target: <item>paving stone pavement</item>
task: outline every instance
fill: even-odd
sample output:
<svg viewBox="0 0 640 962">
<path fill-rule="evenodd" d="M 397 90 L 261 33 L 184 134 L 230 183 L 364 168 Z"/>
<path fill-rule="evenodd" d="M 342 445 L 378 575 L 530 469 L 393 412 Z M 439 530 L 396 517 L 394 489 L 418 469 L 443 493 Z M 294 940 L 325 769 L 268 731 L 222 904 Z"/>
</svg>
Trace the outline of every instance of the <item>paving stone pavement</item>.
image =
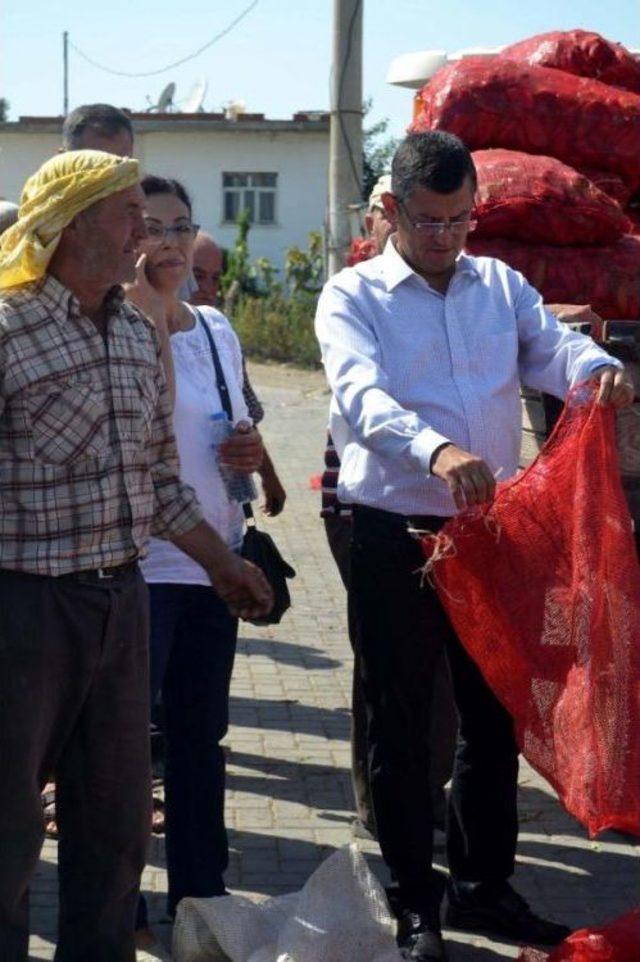
<svg viewBox="0 0 640 962">
<path fill-rule="evenodd" d="M 349 712 L 352 659 L 345 628 L 345 598 L 318 519 L 319 493 L 310 489 L 309 477 L 320 472 L 328 400 L 321 375 L 255 365 L 250 372 L 268 411 L 263 433 L 289 495 L 284 515 L 265 523 L 299 573 L 292 585 L 293 606 L 281 626 L 261 629 L 242 625 L 232 687 L 226 819 L 230 829 L 231 860 L 227 880 L 231 890 L 251 895 L 275 894 L 298 889 L 323 858 L 351 840 L 352 805 L 349 772 Z M 515 884 L 538 911 L 576 927 L 609 919 L 640 903 L 640 865 L 637 846 L 611 832 L 589 842 L 583 829 L 563 813 L 548 786 L 523 763 L 520 781 L 520 844 Z M 56 901 L 56 842 L 46 841 L 32 891 L 31 959 L 53 959 Z M 447 931 L 451 962 L 481 962 L 518 955 L 515 946 Z M 162 920 L 166 887 L 163 838 L 153 838 L 142 886 L 149 898 L 152 922 Z M 373 871 L 386 878 L 376 844 L 362 844 Z M 169 940 L 168 926 L 157 925 L 162 939 Z"/>
</svg>

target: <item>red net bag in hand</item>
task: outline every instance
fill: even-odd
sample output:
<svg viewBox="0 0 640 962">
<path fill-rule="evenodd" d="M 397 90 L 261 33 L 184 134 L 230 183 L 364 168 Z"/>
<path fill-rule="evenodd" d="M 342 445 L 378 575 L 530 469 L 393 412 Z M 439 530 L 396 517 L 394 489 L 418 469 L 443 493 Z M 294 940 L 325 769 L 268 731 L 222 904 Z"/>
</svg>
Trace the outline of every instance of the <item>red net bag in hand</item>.
<svg viewBox="0 0 640 962">
<path fill-rule="evenodd" d="M 546 245 L 526 244 L 521 241 L 495 238 L 476 238 L 471 234 L 466 245 L 468 253 L 497 257 L 524 274 L 527 279 L 543 296 L 547 303 L 588 304 L 605 319 L 640 319 L 640 236 L 626 235 L 614 244 L 605 246 L 565 247 Z"/>
<path fill-rule="evenodd" d="M 475 151 L 473 155 L 478 177 L 475 212 L 478 222 L 474 237 L 501 237 L 518 239 L 531 243 L 567 245 L 582 244 L 607 244 L 615 241 L 631 229 L 631 223 L 617 203 L 599 189 L 587 178 L 555 158 L 501 149 Z"/>
<path fill-rule="evenodd" d="M 524 949 L 518 958 L 518 962 L 637 962 L 640 958 L 640 907 L 603 926 L 577 930 L 550 954 L 534 949 Z"/>
<path fill-rule="evenodd" d="M 640 187 L 640 96 L 598 82 L 545 67 L 530 66 L 499 58 L 468 57 L 440 69 L 420 92 L 421 109 L 410 127 L 412 131 L 442 129 L 458 135 L 471 150 L 498 147 L 557 157 L 574 168 L 591 167 L 620 174 L 632 189 Z"/>
<path fill-rule="evenodd" d="M 636 559 L 632 527 L 618 472 L 613 408 L 596 406 L 594 386 L 583 386 L 572 393 L 553 435 L 534 463 L 514 478 L 499 485 L 494 503 L 468 511 L 447 523 L 433 546 L 433 537 L 423 539 L 427 565 L 442 602 L 459 637 L 496 695 L 513 717 L 518 744 L 527 759 L 556 789 L 565 808 L 594 834 L 611 827 L 640 835 L 640 567 Z"/>
<path fill-rule="evenodd" d="M 620 44 L 609 41 L 596 32 L 577 30 L 543 33 L 503 48 L 498 55 L 501 59 L 508 59 L 528 64 L 553 68 L 577 75 L 596 79 L 604 83 L 640 94 L 640 64 L 630 52 Z"/>
</svg>

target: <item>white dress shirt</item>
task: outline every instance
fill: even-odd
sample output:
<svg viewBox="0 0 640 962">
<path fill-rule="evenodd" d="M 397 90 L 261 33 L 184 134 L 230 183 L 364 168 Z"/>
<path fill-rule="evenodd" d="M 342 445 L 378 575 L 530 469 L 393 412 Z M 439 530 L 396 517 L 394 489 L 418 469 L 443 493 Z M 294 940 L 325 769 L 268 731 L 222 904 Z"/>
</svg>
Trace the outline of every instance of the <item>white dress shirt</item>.
<svg viewBox="0 0 640 962">
<path fill-rule="evenodd" d="M 445 482 L 429 473 L 431 456 L 442 443 L 451 442 L 484 459 L 501 481 L 515 473 L 518 466 L 522 428 L 519 383 L 564 398 L 569 388 L 604 364 L 620 365 L 585 336 L 571 331 L 544 309 L 542 298 L 523 276 L 495 258 L 459 255 L 454 275 L 445 294 L 438 293 L 403 260 L 390 237 L 382 255 L 337 273 L 325 286 L 317 308 L 316 329 L 333 398 L 329 426 L 342 463 L 337 490 L 341 500 L 376 507 L 405 515 L 430 514 L 448 517 L 457 511 Z"/>
</svg>

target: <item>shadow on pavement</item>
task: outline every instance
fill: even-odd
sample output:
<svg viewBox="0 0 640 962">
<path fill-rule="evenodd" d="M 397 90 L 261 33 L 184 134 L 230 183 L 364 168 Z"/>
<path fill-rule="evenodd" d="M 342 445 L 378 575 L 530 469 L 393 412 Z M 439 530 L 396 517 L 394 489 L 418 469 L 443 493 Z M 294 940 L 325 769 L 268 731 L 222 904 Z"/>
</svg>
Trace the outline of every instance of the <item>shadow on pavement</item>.
<svg viewBox="0 0 640 962">
<path fill-rule="evenodd" d="M 57 926 L 57 892 L 58 884 L 57 865 L 41 858 L 38 863 L 30 889 L 30 934 L 48 941 L 55 941 Z"/>
<path fill-rule="evenodd" d="M 230 723 L 235 726 L 287 732 L 293 734 L 325 737 L 331 740 L 350 740 L 351 714 L 349 708 L 323 708 L 302 704 L 296 698 L 265 699 L 232 695 L 230 699 Z"/>
<path fill-rule="evenodd" d="M 266 656 L 281 664 L 292 665 L 307 669 L 324 670 L 334 669 L 341 666 L 342 662 L 328 656 L 319 650 L 315 648 L 301 644 L 263 638 L 245 637 L 241 635 L 238 639 L 237 653 L 253 656 Z"/>
</svg>

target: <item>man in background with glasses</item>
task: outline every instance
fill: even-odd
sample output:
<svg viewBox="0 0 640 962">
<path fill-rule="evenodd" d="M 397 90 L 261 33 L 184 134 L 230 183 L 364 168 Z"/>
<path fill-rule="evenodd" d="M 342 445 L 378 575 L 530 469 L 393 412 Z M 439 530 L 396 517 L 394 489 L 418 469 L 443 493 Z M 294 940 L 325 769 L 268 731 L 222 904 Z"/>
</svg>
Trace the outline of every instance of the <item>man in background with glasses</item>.
<svg viewBox="0 0 640 962">
<path fill-rule="evenodd" d="M 420 583 L 421 551 L 409 528 L 436 532 L 458 510 L 492 499 L 498 472 L 502 480 L 517 471 L 521 429 L 519 381 L 562 398 L 574 383 L 594 375 L 600 379 L 600 400 L 622 405 L 633 399 L 620 365 L 584 336 L 566 329 L 544 307 L 540 296 L 521 275 L 496 259 L 471 257 L 462 252 L 473 221 L 476 172 L 468 148 L 457 137 L 438 131 L 409 135 L 400 145 L 393 159 L 391 189 L 381 198 L 393 231 L 381 256 L 340 272 L 327 283 L 318 304 L 316 328 L 333 397 L 330 427 L 341 461 L 337 496 L 354 505 L 349 600 L 367 707 L 370 781 L 377 832 L 382 854 L 398 886 L 399 923 L 398 940 L 404 959 L 432 962 L 446 958 L 440 930 L 443 875 L 432 871 L 433 821 L 429 783 L 429 738 L 434 667 L 444 647 L 449 659 L 460 720 L 460 730 L 448 816 L 447 854 L 450 873 L 447 922 L 451 927 L 489 932 L 527 943 L 558 944 L 569 932 L 564 926 L 537 917 L 510 885 L 516 850 L 518 753 L 511 721 L 456 638 L 434 591 Z"/>
</svg>

